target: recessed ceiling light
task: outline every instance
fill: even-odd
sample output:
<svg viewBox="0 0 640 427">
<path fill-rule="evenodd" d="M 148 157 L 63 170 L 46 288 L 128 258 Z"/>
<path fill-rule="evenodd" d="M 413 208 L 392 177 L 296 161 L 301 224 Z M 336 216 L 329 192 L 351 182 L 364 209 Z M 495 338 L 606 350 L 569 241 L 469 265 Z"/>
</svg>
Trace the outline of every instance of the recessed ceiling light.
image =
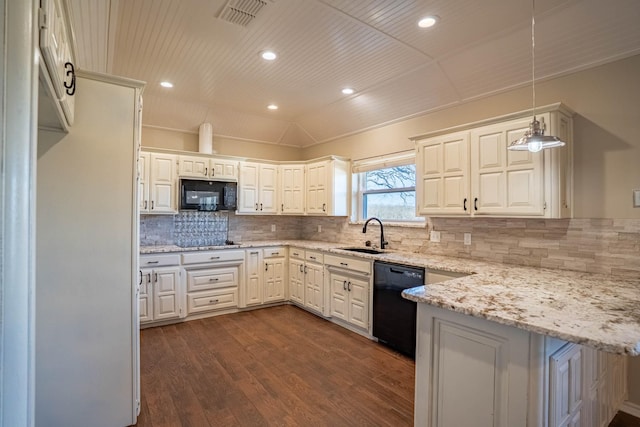
<svg viewBox="0 0 640 427">
<path fill-rule="evenodd" d="M 170 82 L 166 81 L 162 81 L 161 83 L 160 81 L 160 85 L 163 87 L 168 88 L 172 88 L 173 86 L 174 85 Z"/>
<path fill-rule="evenodd" d="M 342 93 L 346 95 L 349 95 L 354 93 L 354 89 L 347 87 L 342 89 Z"/>
<path fill-rule="evenodd" d="M 270 104 L 266 107 L 270 110 L 277 110 L 278 108 L 278 106 L 274 104 Z"/>
<path fill-rule="evenodd" d="M 434 26 L 437 22 L 439 18 L 435 15 L 431 15 L 433 16 L 427 16 L 423 18 L 421 18 L 418 22 L 418 26 L 422 28 L 428 28 Z"/>
<path fill-rule="evenodd" d="M 277 58 L 277 54 L 273 51 L 269 50 L 265 50 L 264 52 L 263 50 L 260 54 L 262 58 L 268 61 L 272 61 L 276 59 Z"/>
</svg>

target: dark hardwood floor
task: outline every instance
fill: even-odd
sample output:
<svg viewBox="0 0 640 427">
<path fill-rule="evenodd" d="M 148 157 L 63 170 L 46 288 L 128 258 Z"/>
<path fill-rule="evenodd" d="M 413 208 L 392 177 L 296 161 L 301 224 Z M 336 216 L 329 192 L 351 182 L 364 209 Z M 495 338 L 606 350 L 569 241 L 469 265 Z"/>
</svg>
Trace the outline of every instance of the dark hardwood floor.
<svg viewBox="0 0 640 427">
<path fill-rule="evenodd" d="M 640 427 L 640 419 L 626 413 L 618 412 L 612 421 L 609 425 L 609 427 Z"/>
<path fill-rule="evenodd" d="M 141 336 L 141 411 L 137 426 L 277 426 L 365 426 L 411 426 L 413 418 L 414 361 L 380 345 L 293 306 L 281 306 L 142 330 Z"/>
</svg>

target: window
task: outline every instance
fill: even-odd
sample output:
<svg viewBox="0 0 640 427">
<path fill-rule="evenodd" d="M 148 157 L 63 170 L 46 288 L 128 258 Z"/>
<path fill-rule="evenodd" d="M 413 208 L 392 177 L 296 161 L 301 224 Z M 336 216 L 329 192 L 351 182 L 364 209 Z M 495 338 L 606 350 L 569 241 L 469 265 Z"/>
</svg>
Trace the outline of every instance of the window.
<svg viewBox="0 0 640 427">
<path fill-rule="evenodd" d="M 424 221 L 416 215 L 415 172 L 415 159 L 413 152 L 366 161 L 354 162 L 354 182 L 355 186 L 354 199 L 357 215 L 356 220 L 363 220 L 370 217 L 377 217 L 382 220 L 407 222 L 412 221 Z"/>
</svg>

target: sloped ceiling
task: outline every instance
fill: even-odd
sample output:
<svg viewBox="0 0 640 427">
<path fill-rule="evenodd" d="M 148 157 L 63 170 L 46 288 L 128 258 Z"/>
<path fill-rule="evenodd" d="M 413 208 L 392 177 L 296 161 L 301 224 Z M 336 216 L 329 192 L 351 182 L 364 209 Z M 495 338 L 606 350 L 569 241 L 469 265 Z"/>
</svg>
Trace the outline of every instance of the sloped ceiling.
<svg viewBox="0 0 640 427">
<path fill-rule="evenodd" d="M 370 0 L 67 0 L 75 33 L 78 66 L 83 69 L 145 80 L 143 124 L 193 132 L 204 122 L 211 122 L 217 135 L 270 143 L 305 147 L 454 104 L 531 83 L 531 0 L 440 0 L 422 1 Z M 543 79 L 599 65 L 640 53 L 640 2 L 636 0 L 536 0 L 536 79 Z M 253 2 L 263 6 L 251 22 L 243 26 L 218 18 L 225 6 L 243 7 Z M 441 18 L 436 26 L 427 30 L 416 27 L 417 19 L 428 14 Z M 265 49 L 273 49 L 280 55 L 276 61 L 266 62 L 258 54 Z M 346 85 L 357 91 L 345 97 L 340 91 Z M 163 79 L 174 83 L 172 90 L 158 86 Z M 270 102 L 280 106 L 275 112 L 265 109 Z"/>
</svg>

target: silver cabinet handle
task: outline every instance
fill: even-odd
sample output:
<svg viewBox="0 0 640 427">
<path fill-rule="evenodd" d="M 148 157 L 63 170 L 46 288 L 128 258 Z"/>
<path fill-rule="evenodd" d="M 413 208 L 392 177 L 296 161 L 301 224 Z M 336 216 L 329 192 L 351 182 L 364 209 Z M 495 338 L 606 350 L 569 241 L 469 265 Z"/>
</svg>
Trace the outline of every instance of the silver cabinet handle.
<svg viewBox="0 0 640 427">
<path fill-rule="evenodd" d="M 215 257 L 210 257 L 210 260 L 215 260 L 220 259 L 220 256 L 213 256 Z"/>
<path fill-rule="evenodd" d="M 147 261 L 146 264 L 157 264 L 160 262 L 156 260 L 157 261 Z"/>
<path fill-rule="evenodd" d="M 347 288 L 347 281 L 343 281 L 343 290 L 345 290 L 346 292 Z"/>
<path fill-rule="evenodd" d="M 211 278 L 210 277 L 209 282 L 215 282 L 219 280 L 219 278 Z"/>
<path fill-rule="evenodd" d="M 219 302 L 219 299 L 213 299 L 209 300 L 209 302 L 210 304 L 214 304 Z"/>
</svg>

